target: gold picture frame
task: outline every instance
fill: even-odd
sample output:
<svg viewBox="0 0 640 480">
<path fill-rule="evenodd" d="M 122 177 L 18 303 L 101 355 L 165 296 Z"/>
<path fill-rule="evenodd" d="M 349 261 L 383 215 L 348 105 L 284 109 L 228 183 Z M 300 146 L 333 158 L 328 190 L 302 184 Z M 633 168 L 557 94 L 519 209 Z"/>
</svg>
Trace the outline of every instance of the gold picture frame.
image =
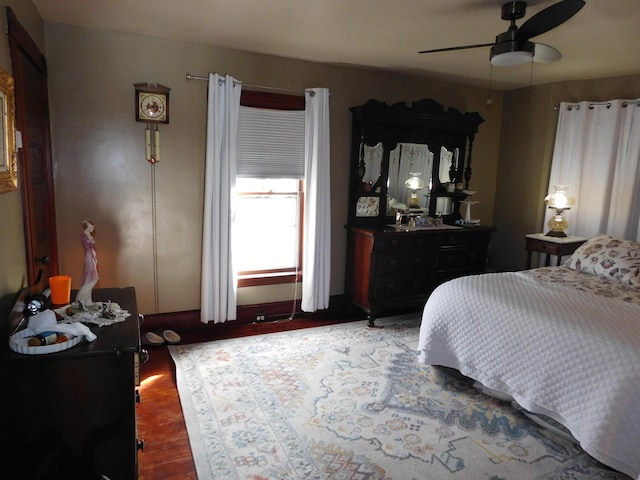
<svg viewBox="0 0 640 480">
<path fill-rule="evenodd" d="M 0 68 L 0 193 L 12 191 L 17 189 L 17 157 L 16 142 L 15 119 L 15 90 L 13 77 Z"/>
</svg>

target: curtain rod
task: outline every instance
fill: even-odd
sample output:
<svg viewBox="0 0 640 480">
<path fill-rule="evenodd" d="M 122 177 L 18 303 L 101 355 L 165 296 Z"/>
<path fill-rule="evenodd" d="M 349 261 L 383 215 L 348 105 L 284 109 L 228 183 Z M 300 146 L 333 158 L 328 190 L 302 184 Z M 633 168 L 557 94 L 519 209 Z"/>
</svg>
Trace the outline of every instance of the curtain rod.
<svg viewBox="0 0 640 480">
<path fill-rule="evenodd" d="M 252 84 L 241 82 L 236 82 L 246 86 L 263 89 L 286 92 L 295 93 L 299 95 L 303 95 L 307 90 L 300 90 L 269 86 Z M 187 72 L 186 77 L 187 80 L 203 80 L 208 81 L 208 77 L 193 75 Z M 313 95 L 316 93 L 310 90 L 309 94 Z"/>
<path fill-rule="evenodd" d="M 605 106 L 608 108 L 610 108 L 612 104 L 609 102 L 604 102 L 602 103 L 590 103 L 588 106 L 589 109 L 592 109 L 597 106 Z M 622 107 L 626 107 L 634 104 L 640 108 L 640 100 L 634 100 L 632 101 L 622 101 Z M 577 104 L 571 104 L 567 106 L 567 110 L 579 109 L 580 105 L 576 103 Z M 554 106 L 554 110 L 557 111 L 560 109 L 560 105 Z"/>
</svg>

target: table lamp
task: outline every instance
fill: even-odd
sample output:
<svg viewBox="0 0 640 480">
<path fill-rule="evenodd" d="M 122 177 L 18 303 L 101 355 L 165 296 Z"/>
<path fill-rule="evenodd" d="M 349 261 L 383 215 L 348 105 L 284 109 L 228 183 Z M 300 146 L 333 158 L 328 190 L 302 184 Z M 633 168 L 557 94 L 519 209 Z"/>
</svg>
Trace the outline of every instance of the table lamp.
<svg viewBox="0 0 640 480">
<path fill-rule="evenodd" d="M 546 234 L 547 236 L 556 237 L 565 237 L 568 235 L 565 232 L 568 226 L 568 221 L 563 217 L 563 212 L 570 209 L 570 206 L 574 204 L 575 200 L 567 195 L 567 191 L 570 185 L 554 184 L 555 192 L 546 196 L 544 200 L 548 208 L 552 209 L 556 212 L 547 224 L 550 229 Z"/>
</svg>

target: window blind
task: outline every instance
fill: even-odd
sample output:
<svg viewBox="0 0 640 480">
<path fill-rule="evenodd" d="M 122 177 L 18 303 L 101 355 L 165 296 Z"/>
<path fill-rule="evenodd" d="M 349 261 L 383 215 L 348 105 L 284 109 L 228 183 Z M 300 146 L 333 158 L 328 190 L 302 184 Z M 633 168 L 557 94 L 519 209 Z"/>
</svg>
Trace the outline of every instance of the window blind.
<svg viewBox="0 0 640 480">
<path fill-rule="evenodd" d="M 241 106 L 239 112 L 237 143 L 237 176 L 257 178 L 293 178 L 300 179 L 304 178 L 305 118 L 305 110 L 273 110 Z"/>
</svg>

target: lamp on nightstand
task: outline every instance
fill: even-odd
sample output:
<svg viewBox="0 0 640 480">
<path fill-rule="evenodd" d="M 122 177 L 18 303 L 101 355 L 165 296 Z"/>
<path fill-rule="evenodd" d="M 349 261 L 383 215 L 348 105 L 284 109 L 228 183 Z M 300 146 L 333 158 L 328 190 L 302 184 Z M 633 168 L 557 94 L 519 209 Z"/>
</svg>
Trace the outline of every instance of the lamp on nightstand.
<svg viewBox="0 0 640 480">
<path fill-rule="evenodd" d="M 568 235 L 564 232 L 568 227 L 568 222 L 563 216 L 563 212 L 570 209 L 570 206 L 576 202 L 572 197 L 568 197 L 567 192 L 569 185 L 554 184 L 555 192 L 546 196 L 544 200 L 548 208 L 552 209 L 556 212 L 547 224 L 550 229 L 546 234 L 547 236 L 556 237 L 565 237 Z"/>
</svg>

